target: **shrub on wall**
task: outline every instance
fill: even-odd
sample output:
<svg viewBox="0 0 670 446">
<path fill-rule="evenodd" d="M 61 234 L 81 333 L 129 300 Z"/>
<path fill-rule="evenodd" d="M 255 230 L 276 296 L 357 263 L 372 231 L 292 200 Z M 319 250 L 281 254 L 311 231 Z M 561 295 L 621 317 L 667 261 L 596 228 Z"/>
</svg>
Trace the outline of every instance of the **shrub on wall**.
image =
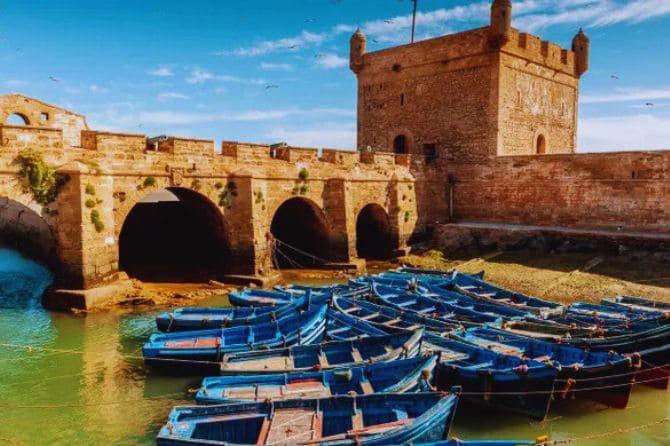
<svg viewBox="0 0 670 446">
<path fill-rule="evenodd" d="M 86 184 L 85 189 L 85 193 L 88 195 L 94 196 L 96 195 L 96 191 L 94 186 L 93 185 L 89 183 L 90 184 Z"/>
<path fill-rule="evenodd" d="M 104 224 L 101 219 L 100 216 L 99 212 L 97 210 L 93 209 L 90 214 L 91 220 L 95 228 L 95 229 L 98 233 L 103 232 L 105 228 Z"/>
<path fill-rule="evenodd" d="M 298 176 L 301 181 L 307 181 L 309 178 L 309 172 L 306 167 L 305 169 L 304 166 L 299 172 Z"/>
<path fill-rule="evenodd" d="M 95 200 L 88 198 L 85 202 L 85 206 L 90 209 L 94 208 L 96 205 L 97 204 Z"/>
<path fill-rule="evenodd" d="M 147 176 L 149 177 L 146 177 L 143 183 L 143 187 L 146 188 L 152 187 L 156 186 L 157 182 L 156 178 L 152 176 Z"/>
<path fill-rule="evenodd" d="M 27 149 L 20 152 L 11 164 L 19 166 L 19 170 L 17 174 L 25 192 L 31 194 L 36 202 L 45 206 L 53 202 L 56 198 L 59 192 L 69 179 L 67 175 L 59 175 L 55 173 L 55 169 L 45 162 L 41 153 L 31 149 Z"/>
</svg>

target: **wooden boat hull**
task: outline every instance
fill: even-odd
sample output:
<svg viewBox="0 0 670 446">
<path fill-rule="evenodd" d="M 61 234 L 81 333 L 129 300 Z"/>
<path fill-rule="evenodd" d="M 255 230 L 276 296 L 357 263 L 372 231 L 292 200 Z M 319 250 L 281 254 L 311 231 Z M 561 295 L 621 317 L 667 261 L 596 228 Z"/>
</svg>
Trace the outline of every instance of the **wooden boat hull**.
<svg viewBox="0 0 670 446">
<path fill-rule="evenodd" d="M 409 358 L 417 356 L 420 352 L 423 335 L 423 328 L 415 332 L 373 337 L 367 337 L 354 340 L 330 342 L 319 345 L 304 345 L 266 351 L 260 351 L 228 354 L 224 356 L 220 366 L 220 375 L 256 375 L 270 373 L 286 373 L 332 369 L 366 364 L 372 362 L 390 361 L 402 358 Z"/>
<path fill-rule="evenodd" d="M 462 386 L 464 399 L 476 404 L 484 404 L 504 410 L 517 412 L 538 420 L 544 420 L 549 409 L 555 382 L 558 373 L 555 369 L 534 361 L 526 361 L 519 358 L 490 351 L 472 344 L 426 335 L 425 342 L 438 350 L 443 349 L 436 371 L 436 388 L 446 389 L 453 385 Z M 463 356 L 454 355 L 454 352 L 466 354 Z"/>
<path fill-rule="evenodd" d="M 447 395 L 436 393 L 394 394 L 376 394 L 357 396 L 339 396 L 317 399 L 299 399 L 206 406 L 175 407 L 170 414 L 168 423 L 160 430 L 156 443 L 160 446 L 191 445 L 297 444 L 310 445 L 326 444 L 330 446 L 360 445 L 371 446 L 395 444 L 413 444 L 443 440 L 448 437 L 458 401 L 459 388 L 455 388 Z"/>
<path fill-rule="evenodd" d="M 435 354 L 405 359 L 339 368 L 328 370 L 290 373 L 215 377 L 205 378 L 196 396 L 196 402 L 203 404 L 217 404 L 239 402 L 259 402 L 268 398 L 281 399 L 323 397 L 335 395 L 379 393 L 401 393 L 419 391 L 429 391 L 432 383 L 433 373 L 437 360 Z"/>
<path fill-rule="evenodd" d="M 224 354 L 232 352 L 250 351 L 256 348 L 266 349 L 299 344 L 311 344 L 320 342 L 325 331 L 327 306 L 319 306 L 309 310 L 302 315 L 291 315 L 271 323 L 260 324 L 250 327 L 235 327 L 217 330 L 210 330 L 157 334 L 152 335 L 143 348 L 145 363 L 155 368 L 161 368 L 180 373 L 189 372 L 196 374 L 204 372 L 210 373 L 218 370 L 220 361 Z"/>
<path fill-rule="evenodd" d="M 189 308 L 177 309 L 169 313 L 163 313 L 156 317 L 156 324 L 159 331 L 165 332 L 188 331 L 223 328 L 247 325 L 253 325 L 276 320 L 288 314 L 297 307 L 291 304 L 287 304 L 279 307 L 247 307 L 225 308 Z"/>
<path fill-rule="evenodd" d="M 553 400 L 558 402 L 575 399 L 590 399 L 607 405 L 611 407 L 623 409 L 627 406 L 634 380 L 634 372 L 631 361 L 624 356 L 609 352 L 586 352 L 576 347 L 551 343 L 512 334 L 497 329 L 487 328 L 472 328 L 457 334 L 468 341 L 489 349 L 545 362 L 558 369 L 559 373 L 556 383 L 556 394 Z"/>
</svg>

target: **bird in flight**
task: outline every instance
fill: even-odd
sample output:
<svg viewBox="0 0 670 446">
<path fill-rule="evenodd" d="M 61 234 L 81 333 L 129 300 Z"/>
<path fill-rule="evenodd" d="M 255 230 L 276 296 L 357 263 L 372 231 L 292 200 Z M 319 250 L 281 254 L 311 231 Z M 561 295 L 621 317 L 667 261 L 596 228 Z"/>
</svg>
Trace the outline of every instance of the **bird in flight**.
<svg viewBox="0 0 670 446">
<path fill-rule="evenodd" d="M 305 23 L 312 23 L 316 21 L 316 19 L 314 18 L 307 18 L 303 21 L 305 21 Z"/>
<path fill-rule="evenodd" d="M 56 78 L 52 76 L 49 76 L 49 79 L 53 82 L 59 82 L 59 79 Z"/>
<path fill-rule="evenodd" d="M 384 20 L 385 23 L 390 24 L 394 23 L 394 21 L 389 19 L 388 20 Z"/>
<path fill-rule="evenodd" d="M 609 77 L 616 80 L 620 79 L 619 78 L 617 75 L 613 74 Z"/>
<path fill-rule="evenodd" d="M 653 103 L 649 102 L 648 101 L 645 105 L 648 107 L 653 107 L 654 105 Z"/>
<path fill-rule="evenodd" d="M 276 89 L 280 88 L 279 87 L 278 85 L 270 84 L 269 84 L 265 86 L 265 90 Z"/>
</svg>

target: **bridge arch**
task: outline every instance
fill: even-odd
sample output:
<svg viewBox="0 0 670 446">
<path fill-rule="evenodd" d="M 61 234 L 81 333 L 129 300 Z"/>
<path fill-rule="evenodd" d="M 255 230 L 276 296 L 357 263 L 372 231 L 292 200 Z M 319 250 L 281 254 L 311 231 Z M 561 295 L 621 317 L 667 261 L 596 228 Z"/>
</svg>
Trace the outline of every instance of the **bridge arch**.
<svg viewBox="0 0 670 446">
<path fill-rule="evenodd" d="M 358 257 L 366 259 L 383 260 L 392 257 L 394 252 L 398 247 L 398 238 L 397 231 L 393 228 L 388 214 L 381 205 L 374 203 L 370 203 L 363 207 L 358 214 L 356 221 L 356 248 Z"/>
<path fill-rule="evenodd" d="M 230 235 L 227 224 L 221 211 L 208 197 L 188 188 L 168 187 L 156 191 L 144 197 L 134 205 L 123 221 L 119 236 L 119 267 L 130 275 L 144 280 L 161 281 L 205 281 L 226 273 L 231 265 Z"/>
<path fill-rule="evenodd" d="M 57 242 L 51 227 L 43 217 L 27 204 L 4 196 L 0 196 L 0 247 L 10 248 L 39 261 L 53 268 L 58 267 Z"/>
<path fill-rule="evenodd" d="M 283 202 L 275 211 L 272 220 L 270 230 L 275 242 L 275 249 L 273 255 L 273 262 L 275 267 L 293 269 L 299 268 L 318 267 L 331 260 L 331 228 L 325 213 L 314 201 L 304 197 L 294 197 Z"/>
</svg>

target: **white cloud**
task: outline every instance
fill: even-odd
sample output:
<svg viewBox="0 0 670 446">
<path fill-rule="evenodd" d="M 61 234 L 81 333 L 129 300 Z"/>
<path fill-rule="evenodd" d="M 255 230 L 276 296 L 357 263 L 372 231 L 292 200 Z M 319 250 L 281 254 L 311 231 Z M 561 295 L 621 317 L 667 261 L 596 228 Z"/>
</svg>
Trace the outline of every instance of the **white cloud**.
<svg viewBox="0 0 670 446">
<path fill-rule="evenodd" d="M 277 127 L 266 133 L 265 138 L 278 141 L 284 141 L 291 145 L 296 146 L 324 148 L 335 148 L 354 149 L 356 146 L 356 125 L 352 121 L 342 124 L 333 123 L 329 124 L 325 124 L 312 128 Z"/>
<path fill-rule="evenodd" d="M 349 60 L 340 56 L 336 54 L 328 53 L 323 53 L 318 55 L 317 59 L 317 63 L 320 67 L 328 69 L 347 67 L 349 64 Z"/>
<path fill-rule="evenodd" d="M 670 116 L 655 116 L 647 114 L 580 119 L 579 126 L 579 152 L 593 152 L 633 150 L 670 149 Z"/>
<path fill-rule="evenodd" d="M 286 63 L 272 63 L 264 62 L 260 64 L 261 69 L 265 71 L 272 71 L 289 72 L 293 71 L 294 67 L 290 64 Z"/>
<path fill-rule="evenodd" d="M 182 100 L 189 99 L 190 97 L 181 93 L 173 92 L 163 92 L 158 95 L 159 100 L 171 100 L 175 99 Z"/>
<path fill-rule="evenodd" d="M 155 69 L 148 72 L 150 74 L 154 76 L 165 77 L 170 77 L 174 75 L 173 71 L 170 68 L 166 67 L 159 67 Z"/>
<path fill-rule="evenodd" d="M 583 95 L 580 101 L 585 104 L 614 103 L 618 102 L 641 101 L 650 101 L 662 99 L 670 99 L 670 86 L 666 87 L 654 88 L 620 88 L 611 93 L 596 95 Z"/>
<path fill-rule="evenodd" d="M 279 51 L 287 51 L 294 50 L 308 46 L 321 44 L 327 37 L 327 33 L 321 33 L 317 34 L 306 31 L 302 31 L 299 35 L 292 37 L 275 40 L 266 40 L 254 45 L 246 47 L 241 47 L 232 51 L 222 51 L 213 54 L 218 55 L 254 56 L 267 54 Z"/>
<path fill-rule="evenodd" d="M 194 69 L 186 80 L 187 83 L 194 84 L 200 84 L 211 81 L 229 82 L 236 83 L 243 83 L 257 85 L 262 85 L 266 83 L 263 79 L 247 79 L 236 76 L 215 74 L 205 70 L 199 69 Z"/>
</svg>

